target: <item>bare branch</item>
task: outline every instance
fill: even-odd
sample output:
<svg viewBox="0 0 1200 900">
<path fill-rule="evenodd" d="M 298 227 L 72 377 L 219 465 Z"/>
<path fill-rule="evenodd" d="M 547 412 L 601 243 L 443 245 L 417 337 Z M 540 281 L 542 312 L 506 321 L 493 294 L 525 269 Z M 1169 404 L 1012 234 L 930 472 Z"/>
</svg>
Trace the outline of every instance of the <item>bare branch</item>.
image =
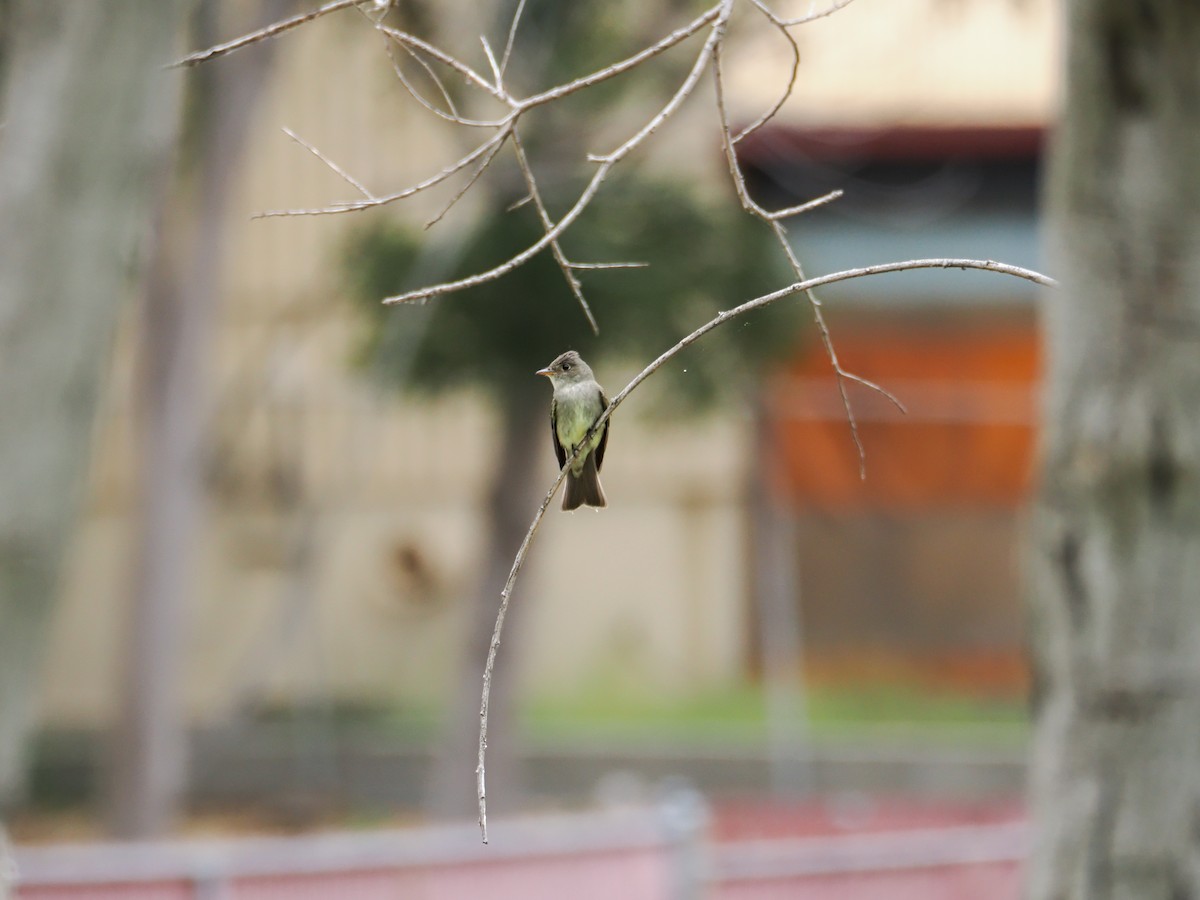
<svg viewBox="0 0 1200 900">
<path fill-rule="evenodd" d="M 441 93 L 450 117 L 457 119 L 459 115 L 453 99 L 440 78 L 430 64 L 414 49 L 408 45 L 400 44 L 401 48 L 420 65 Z M 391 41 L 384 46 L 394 72 L 402 85 L 410 95 L 420 104 L 440 115 L 444 112 L 437 109 L 417 90 L 404 73 Z"/>
<path fill-rule="evenodd" d="M 501 593 L 501 601 L 488 652 L 483 678 L 480 712 L 480 728 L 476 774 L 477 782 L 477 795 L 482 843 L 488 844 L 486 797 L 486 755 L 492 674 L 511 594 L 535 534 L 555 494 L 565 478 L 570 465 L 578 454 L 578 450 L 560 472 L 545 496 L 518 550 L 504 588 Z"/>
<path fill-rule="evenodd" d="M 803 16 L 787 19 L 781 19 L 782 23 L 787 27 L 794 27 L 829 16 L 844 8 L 850 4 L 854 0 L 836 0 L 828 6 L 819 10 L 813 11 Z M 810 4 L 810 9 L 815 6 L 815 2 Z"/>
<path fill-rule="evenodd" d="M 389 46 L 389 54 L 398 79 L 416 101 L 439 117 L 463 126 L 500 128 L 493 138 L 446 170 L 423 182 L 387 196 L 375 197 L 364 191 L 365 200 L 332 204 L 323 208 L 272 210 L 261 213 L 254 218 L 334 214 L 356 211 L 403 199 L 437 184 L 479 159 L 483 160 L 466 184 L 426 227 L 439 220 L 478 180 L 523 112 L 587 88 L 625 72 L 675 46 L 714 21 L 728 19 L 733 0 L 724 0 L 642 51 L 601 70 L 517 102 L 503 88 L 501 77 L 511 52 L 524 0 L 514 14 L 502 62 L 497 62 L 486 37 L 481 39 L 497 83 L 491 84 L 467 63 L 414 35 L 375 21 L 375 28 L 409 53 L 425 70 L 441 92 L 449 113 L 426 99 L 406 75 Z M 550 245 L 571 289 L 594 330 L 599 330 L 574 271 L 580 268 L 566 259 L 558 238 L 579 217 L 593 199 L 612 167 L 639 145 L 676 111 L 701 78 L 714 47 L 715 35 L 711 32 L 685 81 L 658 114 L 616 150 L 594 160 L 602 163 L 575 203 L 559 222 L 553 224 L 534 185 L 529 196 L 538 206 L 546 231 L 537 243 L 489 271 L 454 282 L 445 283 L 384 300 L 388 303 L 422 300 L 493 280 L 519 266 Z M 492 121 L 469 119 L 459 114 L 447 89 L 424 56 L 439 61 L 510 108 L 508 117 Z M 533 177 L 524 150 L 518 154 L 528 181 Z"/>
<path fill-rule="evenodd" d="M 856 382 L 882 395 L 888 400 L 903 414 L 907 414 L 908 411 L 906 405 L 896 396 L 891 392 L 875 382 L 843 369 L 839 367 L 837 371 L 841 378 Z"/>
<path fill-rule="evenodd" d="M 444 181 L 491 151 L 494 156 L 494 148 L 508 137 L 509 129 L 501 129 L 498 133 L 482 143 L 467 155 L 435 175 L 419 183 L 392 194 L 356 201 L 349 201 L 321 208 L 280 210 L 269 210 L 257 214 L 252 218 L 341 214 L 388 204 L 415 195 Z"/>
<path fill-rule="evenodd" d="M 933 268 L 987 271 L 1019 278 L 1046 287 L 1058 287 L 1058 281 L 1035 270 L 991 260 L 960 258 L 929 258 L 871 265 L 810 278 L 747 301 L 718 315 L 685 337 L 643 369 L 613 398 L 608 407 L 593 426 L 593 431 L 601 427 L 625 398 L 649 376 L 681 351 L 715 328 L 748 312 L 765 307 L 785 297 L 810 291 L 822 286 L 854 279 L 897 272 Z M 573 462 L 573 458 L 568 460 L 564 470 Z M 861 382 L 866 379 L 854 379 Z"/>
<path fill-rule="evenodd" d="M 506 44 L 500 64 L 500 76 L 497 81 L 498 86 L 502 80 L 508 64 L 512 51 L 519 22 L 523 12 L 525 4 L 525 0 L 519 0 L 509 30 Z"/>
<path fill-rule="evenodd" d="M 571 209 L 534 244 L 490 270 L 450 282 L 445 282 L 386 298 L 381 302 L 388 304 L 411 302 L 423 302 L 432 297 L 476 286 L 496 279 L 525 263 L 559 237 L 582 213 L 594 197 L 613 166 L 626 156 L 668 119 L 694 90 L 707 66 L 717 42 L 718 29 L 714 26 L 687 77 L 664 107 L 641 129 L 613 152 L 602 157 L 593 158 L 601 164 Z M 728 10 L 723 2 L 722 9 L 727 16 Z M 724 18 L 718 16 L 718 21 L 724 22 Z"/>
<path fill-rule="evenodd" d="M 798 44 L 782 22 L 761 0 L 750 0 L 777 28 L 789 45 L 792 53 L 791 71 L 784 90 L 776 103 L 754 122 L 745 128 L 731 140 L 734 145 L 755 132 L 772 120 L 791 96 L 798 74 L 801 57 Z"/>
<path fill-rule="evenodd" d="M 807 212 L 841 198 L 844 194 L 844 190 L 837 189 L 814 199 L 798 205 L 777 210 L 766 214 L 767 218 L 773 221 L 778 221 Z"/>
<path fill-rule="evenodd" d="M 802 16 L 790 18 L 781 17 L 760 0 L 750 0 L 757 7 L 774 23 L 783 28 L 789 28 L 799 26 L 831 15 L 849 5 L 854 0 L 836 0 L 828 6 L 817 10 L 815 0 L 810 3 L 810 12 Z"/>
<path fill-rule="evenodd" d="M 591 269 L 595 270 L 606 269 L 614 269 L 639 268 L 648 267 L 650 263 L 642 262 L 620 262 L 598 263 L 578 263 L 572 262 L 567 264 L 573 269 Z"/>
<path fill-rule="evenodd" d="M 723 150 L 728 168 L 740 203 L 747 212 L 765 221 L 772 221 L 769 213 L 750 197 L 745 182 L 737 157 L 725 102 L 724 76 L 722 65 L 724 38 L 724 27 L 715 28 L 718 33 L 712 60 L 714 75 L 715 99 Z"/>
<path fill-rule="evenodd" d="M 471 67 L 457 58 L 435 46 L 407 32 L 380 23 L 375 27 L 383 33 L 402 45 L 417 48 L 462 75 L 468 80 L 492 96 L 510 106 L 514 106 L 515 102 L 499 87 L 490 83 Z"/>
<path fill-rule="evenodd" d="M 715 94 L 722 144 L 728 167 L 738 197 L 744 209 L 770 226 L 797 279 L 802 282 L 806 278 L 804 270 L 789 241 L 781 219 L 826 202 L 826 198 L 770 213 L 750 197 L 736 153 L 724 99 L 724 77 L 721 63 L 724 37 L 724 28 L 718 24 L 720 35 L 713 56 Z M 866 478 L 866 452 L 859 433 L 857 420 L 847 391 L 846 380 L 850 379 L 876 390 L 903 411 L 905 407 L 894 395 L 873 382 L 850 373 L 842 367 L 818 298 L 810 288 L 804 292 L 808 301 L 823 344 L 835 375 L 835 380 L 850 430 L 850 435 L 858 456 L 860 478 Z M 769 13 L 765 6 L 759 7 Z"/>
<path fill-rule="evenodd" d="M 820 286 L 862 277 L 916 269 L 939 268 L 977 269 L 1021 278 L 1043 286 L 1057 286 L 1055 280 L 1033 270 L 989 260 L 944 258 L 912 260 L 862 267 L 807 279 L 745 302 L 718 315 L 686 336 L 644 368 L 615 396 L 593 425 L 590 434 L 604 426 L 618 406 L 644 381 L 673 357 L 711 331 L 728 321 L 797 293 L 807 293 Z M 487 843 L 486 757 L 491 681 L 504 623 L 512 593 L 534 537 L 555 494 L 578 456 L 590 442 L 586 435 L 575 451 L 565 462 L 540 505 L 518 550 L 500 596 L 500 604 L 483 674 L 476 776 L 479 822 L 483 843 Z M 874 387 L 869 381 L 853 376 L 853 380 Z"/>
<path fill-rule="evenodd" d="M 221 56 L 266 39 L 330 13 L 365 2 L 367 0 L 333 0 L 316 9 L 282 20 L 230 41 L 188 55 L 168 66 L 170 68 L 196 65 Z"/>
<path fill-rule="evenodd" d="M 660 54 L 686 39 L 714 20 L 720 15 L 723 4 L 717 4 L 686 25 L 672 32 L 653 45 L 640 52 L 589 75 L 517 102 L 524 109 L 547 103 L 602 82 L 632 69 L 649 59 Z"/>
<path fill-rule="evenodd" d="M 470 177 L 464 184 L 451 198 L 439 213 L 424 224 L 426 230 L 437 224 L 477 181 L 489 166 L 505 142 L 501 140 L 496 142 L 480 162 Z M 515 136 L 511 122 L 502 133 Z"/>
<path fill-rule="evenodd" d="M 480 35 L 481 42 L 495 81 L 495 85 L 498 89 L 503 90 L 502 84 L 503 80 L 498 62 L 485 35 Z"/>
<path fill-rule="evenodd" d="M 1058 281 L 1034 270 L 997 261 L 965 258 L 927 258 L 865 266 L 809 278 L 747 301 L 718 315 L 688 335 L 642 370 L 624 389 L 615 396 L 606 411 L 596 421 L 592 430 L 601 427 L 617 406 L 650 375 L 682 350 L 712 330 L 730 320 L 751 311 L 765 307 L 785 297 L 810 291 L 822 286 L 860 278 L 904 271 L 933 268 L 987 271 L 1023 279 L 1044 287 L 1058 287 Z"/>
<path fill-rule="evenodd" d="M 361 193 L 368 199 L 375 199 L 373 194 L 360 182 L 351 176 L 335 163 L 323 154 L 315 147 L 301 138 L 289 128 L 285 126 L 281 129 L 292 140 L 306 149 L 315 156 L 337 175 Z"/>
<path fill-rule="evenodd" d="M 471 127 L 501 127 L 511 116 L 497 120 L 483 120 L 467 118 L 459 113 L 450 94 L 436 72 L 422 56 L 412 47 L 406 44 L 400 44 L 401 48 L 421 66 L 440 90 L 449 112 L 440 109 L 423 95 L 410 80 L 405 73 L 391 46 L 388 47 L 388 54 L 394 72 L 404 88 L 419 104 L 440 118 L 455 124 Z"/>
<path fill-rule="evenodd" d="M 513 128 L 513 143 L 517 161 L 529 191 L 528 195 L 534 204 L 546 233 L 553 231 L 554 225 L 542 198 L 518 132 Z M 576 276 L 558 241 L 555 239 L 550 241 L 551 250 L 569 287 L 584 313 L 594 334 L 599 335 L 599 326 L 583 294 L 581 282 Z"/>
</svg>

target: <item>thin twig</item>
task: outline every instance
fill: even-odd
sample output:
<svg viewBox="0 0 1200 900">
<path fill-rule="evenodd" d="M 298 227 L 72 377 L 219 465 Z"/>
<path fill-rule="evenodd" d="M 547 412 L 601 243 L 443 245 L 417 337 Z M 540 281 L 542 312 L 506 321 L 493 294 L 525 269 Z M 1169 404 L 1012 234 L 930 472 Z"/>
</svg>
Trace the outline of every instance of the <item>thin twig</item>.
<svg viewBox="0 0 1200 900">
<path fill-rule="evenodd" d="M 651 58 L 660 54 L 685 40 L 716 19 L 720 13 L 723 4 L 717 4 L 687 24 L 672 32 L 649 47 L 627 58 L 588 75 L 517 102 L 523 108 L 530 108 L 547 103 L 600 83 L 634 68 Z"/>
<path fill-rule="evenodd" d="M 420 65 L 441 93 L 451 117 L 457 119 L 459 115 L 454 100 L 442 81 L 433 68 L 415 49 L 406 44 L 399 44 L 401 48 Z M 412 97 L 427 108 L 433 108 L 437 111 L 415 88 L 404 73 L 392 42 L 388 41 L 385 45 L 385 50 L 391 63 L 394 72 L 401 83 Z"/>
<path fill-rule="evenodd" d="M 719 326 L 750 311 L 762 308 L 785 297 L 808 292 L 817 287 L 851 279 L 907 270 L 934 268 L 978 269 L 1018 277 L 1043 286 L 1057 286 L 1056 280 L 1035 271 L 990 260 L 944 258 L 912 260 L 862 267 L 807 279 L 745 302 L 718 315 L 682 339 L 639 372 L 612 400 L 593 425 L 589 433 L 594 433 L 605 425 L 617 407 L 647 378 L 680 352 Z M 491 682 L 505 618 L 518 576 L 525 562 L 534 536 L 554 496 L 576 459 L 590 443 L 586 436 L 562 467 L 539 507 L 518 550 L 500 596 L 500 603 L 483 673 L 480 712 L 480 726 L 476 774 L 479 821 L 483 843 L 488 843 L 486 793 L 486 755 Z"/>
<path fill-rule="evenodd" d="M 649 263 L 645 262 L 618 262 L 596 263 L 582 263 L 570 262 L 568 264 L 570 268 L 583 270 L 620 269 L 649 267 Z"/>
<path fill-rule="evenodd" d="M 376 28 L 400 44 L 417 48 L 458 72 L 478 87 L 499 100 L 511 106 L 515 103 L 503 89 L 491 83 L 467 64 L 432 44 L 407 32 L 380 23 Z"/>
<path fill-rule="evenodd" d="M 188 55 L 179 60 L 169 64 L 168 68 L 196 65 L 221 56 L 266 39 L 330 13 L 359 4 L 365 0 L 333 0 L 317 9 L 281 20 L 265 27 L 232 40 Z"/>
<path fill-rule="evenodd" d="M 795 27 L 830 16 L 849 5 L 854 0 L 838 0 L 821 9 L 816 9 L 816 2 L 810 2 L 810 12 L 802 16 L 787 18 L 780 16 L 772 10 L 761 0 L 750 0 L 753 4 L 761 9 L 772 21 L 785 28 Z"/>
<path fill-rule="evenodd" d="M 772 106 L 763 115 L 732 138 L 732 143 L 735 145 L 764 126 L 772 120 L 791 96 L 798 75 L 801 57 L 798 43 L 778 17 L 760 0 L 751 0 L 754 6 L 760 10 L 777 29 L 788 43 L 792 54 L 791 71 L 782 94 Z"/>
<path fill-rule="evenodd" d="M 411 302 L 423 302 L 429 298 L 473 287 L 496 279 L 525 263 L 557 239 L 583 212 L 595 196 L 611 169 L 667 120 L 693 91 L 706 69 L 716 43 L 717 29 L 713 28 L 687 77 L 667 103 L 649 122 L 617 149 L 604 156 L 593 157 L 600 165 L 572 208 L 534 244 L 489 270 L 454 281 L 441 283 L 385 298 L 382 302 L 388 304 Z"/>
<path fill-rule="evenodd" d="M 300 137 L 288 127 L 284 126 L 282 130 L 288 137 L 314 155 L 332 171 L 357 190 L 367 199 L 375 199 L 374 195 L 360 182 L 354 178 L 315 147 Z"/>
<path fill-rule="evenodd" d="M 850 4 L 854 0 L 835 0 L 835 2 L 824 8 L 799 17 L 788 19 L 782 19 L 783 24 L 788 27 L 794 27 L 829 16 L 844 8 Z M 810 8 L 816 4 L 810 4 Z"/>
<path fill-rule="evenodd" d="M 766 218 L 773 221 L 778 221 L 805 213 L 839 199 L 844 195 L 844 190 L 836 189 L 826 194 L 798 205 L 773 211 L 766 214 Z"/>
<path fill-rule="evenodd" d="M 747 212 L 765 221 L 771 221 L 770 213 L 750 197 L 736 154 L 732 133 L 725 103 L 725 94 L 722 61 L 725 30 L 723 25 L 715 29 L 717 38 L 712 59 L 716 108 L 724 155 L 740 203 Z"/>
<path fill-rule="evenodd" d="M 254 219 L 287 216 L 302 216 L 340 214 L 383 205 L 407 198 L 441 183 L 489 152 L 507 137 L 507 131 L 502 129 L 469 153 L 437 174 L 419 183 L 392 194 L 359 201 L 348 201 L 321 208 L 278 210 L 269 210 L 253 215 Z"/>
<path fill-rule="evenodd" d="M 470 177 L 463 185 L 450 199 L 444 206 L 440 212 L 426 222 L 423 227 L 427 230 L 439 222 L 470 189 L 478 180 L 489 166 L 503 145 L 505 136 L 514 134 L 511 122 L 502 133 L 502 137 L 481 160 Z"/>
<path fill-rule="evenodd" d="M 554 225 L 543 200 L 518 131 L 513 128 L 513 145 L 517 161 L 528 189 L 528 195 L 534 204 L 546 233 L 553 231 Z M 570 289 L 580 306 L 594 334 L 599 335 L 599 326 L 582 291 L 582 285 L 556 238 L 550 241 L 551 251 Z"/>
<path fill-rule="evenodd" d="M 420 105 L 444 120 L 459 125 L 471 127 L 501 127 L 512 115 L 498 120 L 483 120 L 469 118 L 459 114 L 450 94 L 434 70 L 422 56 L 412 47 L 406 44 L 400 44 L 401 48 L 420 64 L 441 92 L 450 112 L 442 110 L 424 96 L 409 79 L 391 47 L 387 51 L 394 72 L 401 84 L 409 94 Z"/>
<path fill-rule="evenodd" d="M 735 149 L 724 98 L 724 82 L 722 59 L 724 28 L 719 26 L 720 34 L 713 56 L 715 97 L 723 149 L 727 164 L 739 201 L 746 211 L 769 225 L 788 261 L 797 280 L 804 281 L 806 277 L 803 267 L 791 245 L 781 221 L 786 215 L 793 215 L 805 208 L 814 208 L 809 204 L 803 204 L 799 207 L 769 212 L 750 197 Z M 866 452 L 859 433 L 857 420 L 850 399 L 846 384 L 847 378 L 876 390 L 903 411 L 904 407 L 898 398 L 878 384 L 849 372 L 842 367 L 818 298 L 809 288 L 804 294 L 809 303 L 823 345 L 835 375 L 835 380 L 858 458 L 860 479 L 866 478 Z"/>
<path fill-rule="evenodd" d="M 480 35 L 480 40 L 493 75 L 496 87 L 503 91 L 503 79 L 499 64 L 485 35 Z"/>
<path fill-rule="evenodd" d="M 500 76 L 498 83 L 503 79 L 513 48 L 518 25 L 524 9 L 525 4 L 525 0 L 519 0 L 508 33 L 506 44 L 500 64 Z"/>
</svg>

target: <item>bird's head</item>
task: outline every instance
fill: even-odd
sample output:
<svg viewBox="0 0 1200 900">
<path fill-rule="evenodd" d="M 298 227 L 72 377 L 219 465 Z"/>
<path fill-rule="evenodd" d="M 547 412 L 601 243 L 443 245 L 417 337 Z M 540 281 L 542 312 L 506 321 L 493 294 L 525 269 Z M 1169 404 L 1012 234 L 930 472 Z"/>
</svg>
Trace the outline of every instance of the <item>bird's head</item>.
<svg viewBox="0 0 1200 900">
<path fill-rule="evenodd" d="M 548 366 L 537 371 L 536 374 L 548 377 L 553 384 L 574 384 L 595 379 L 592 371 L 575 350 L 571 350 L 563 353 L 552 361 Z"/>
</svg>

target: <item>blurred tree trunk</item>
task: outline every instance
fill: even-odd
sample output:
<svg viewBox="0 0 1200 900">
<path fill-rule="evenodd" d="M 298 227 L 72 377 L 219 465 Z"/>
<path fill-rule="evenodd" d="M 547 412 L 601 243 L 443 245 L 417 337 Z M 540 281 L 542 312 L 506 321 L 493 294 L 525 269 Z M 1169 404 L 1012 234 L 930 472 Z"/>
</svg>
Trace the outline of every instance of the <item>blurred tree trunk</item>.
<svg viewBox="0 0 1200 900">
<path fill-rule="evenodd" d="M 1048 181 L 1053 269 L 1064 285 L 1046 298 L 1048 374 L 1041 487 L 1034 514 L 1030 624 L 1035 666 L 1036 735 L 1032 763 L 1032 795 L 1036 827 L 1029 873 L 1029 896 L 1036 898 L 1179 898 L 1200 896 L 1200 472 L 1200 5 L 1193 0 L 1073 0 L 1068 5 L 1068 77 L 1064 118 L 1054 142 Z"/>
<path fill-rule="evenodd" d="M 4 128 L 0 133 L 0 405 L 0 800 L 16 800 L 23 786 L 23 746 L 33 723 L 38 664 L 57 590 L 57 577 L 79 502 L 91 444 L 91 427 L 121 298 L 138 274 L 138 249 L 176 130 L 179 75 L 161 68 L 171 57 L 186 3 L 181 0 L 64 3 L 26 0 L 6 3 Z"/>
<path fill-rule="evenodd" d="M 766 730 L 772 795 L 779 798 L 796 798 L 811 790 L 810 757 L 804 665 L 799 523 L 793 500 L 786 495 L 787 477 L 781 456 L 779 437 L 771 423 L 767 386 L 759 384 L 749 402 L 753 410 L 756 452 L 749 472 L 748 505 L 750 582 L 761 656 L 761 677 L 766 706 Z"/>
<path fill-rule="evenodd" d="M 460 646 L 465 655 L 457 667 L 458 681 L 446 713 L 440 747 L 434 757 L 426 808 L 437 817 L 473 816 L 476 811 L 476 776 L 480 699 L 483 672 L 503 586 L 538 503 L 544 495 L 538 485 L 551 479 L 554 470 L 542 470 L 538 464 L 546 458 L 542 451 L 550 442 L 548 393 L 544 404 L 529 401 L 533 394 L 522 392 L 503 404 L 500 425 L 500 447 L 486 509 L 486 549 L 476 588 L 463 615 L 468 635 Z M 517 756 L 515 693 L 519 666 L 512 654 L 494 669 L 490 705 L 487 774 L 488 799 L 495 809 L 512 809 L 522 792 Z M 512 599 L 506 626 L 508 649 L 522 629 L 513 622 L 523 617 L 521 590 Z"/>
<path fill-rule="evenodd" d="M 191 563 L 203 504 L 205 451 L 212 401 L 208 360 L 213 356 L 221 276 L 224 270 L 227 213 L 259 97 L 265 88 L 277 44 L 268 41 L 192 72 L 186 140 L 179 173 L 160 213 L 160 236 L 145 296 L 139 380 L 141 395 L 141 478 L 132 594 L 119 710 L 111 747 L 110 829 L 116 837 L 145 838 L 161 835 L 172 824 L 186 786 L 187 753 L 182 684 L 185 619 L 195 580 Z M 217 41 L 219 0 L 202 0 L 197 9 L 196 46 L 209 46 Z M 293 0 L 262 0 L 251 19 L 234 28 L 251 30 L 285 16 Z"/>
</svg>

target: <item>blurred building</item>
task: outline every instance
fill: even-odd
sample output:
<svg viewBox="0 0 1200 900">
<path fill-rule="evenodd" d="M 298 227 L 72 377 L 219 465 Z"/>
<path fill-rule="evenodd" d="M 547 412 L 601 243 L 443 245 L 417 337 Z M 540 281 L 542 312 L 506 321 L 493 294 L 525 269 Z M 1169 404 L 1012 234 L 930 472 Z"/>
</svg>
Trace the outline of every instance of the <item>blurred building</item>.
<svg viewBox="0 0 1200 900">
<path fill-rule="evenodd" d="M 472 396 L 435 404 L 380 395 L 347 366 L 356 318 L 340 288 L 338 254 L 354 216 L 249 219 L 263 209 L 318 207 L 353 196 L 350 187 L 279 131 L 287 125 L 377 192 L 390 191 L 438 171 L 464 149 L 402 94 L 378 45 L 353 20 L 333 17 L 285 36 L 227 227 L 230 246 L 216 368 L 218 402 L 207 523 L 197 550 L 196 594 L 186 658 L 188 709 L 201 721 L 252 705 L 317 701 L 380 704 L 438 701 L 451 681 L 464 596 L 474 585 L 487 471 L 478 454 L 455 456 L 445 449 L 485 444 L 496 423 Z M 1019 604 L 1014 555 L 1019 504 L 1028 486 L 1037 363 L 1032 291 L 1000 276 L 938 271 L 851 283 L 823 294 L 836 342 L 845 366 L 897 393 L 910 408 L 906 418 L 866 390 L 851 390 L 868 456 L 868 480 L 857 481 L 857 461 L 827 364 L 812 334 L 797 335 L 796 361 L 769 387 L 770 422 L 788 462 L 779 485 L 800 515 L 801 608 L 813 666 L 839 676 L 926 669 L 925 660 L 1008 686 L 1019 676 Z M 1034 192 L 1040 127 L 1050 113 L 1057 28 L 1050 0 L 998 3 L 929 0 L 886 5 L 862 0 L 799 31 L 803 63 L 797 88 L 776 124 L 746 142 L 743 155 L 755 189 L 775 203 L 844 186 L 848 198 L 794 223 L 793 240 L 812 272 L 919 256 L 977 256 L 1037 266 Z M 730 683 L 754 671 L 756 652 L 745 549 L 747 472 L 757 463 L 752 424 L 741 410 L 663 432 L 638 421 L 636 398 L 622 409 L 604 477 L 612 506 L 602 514 L 549 514 L 520 587 L 527 627 L 501 664 L 519 666 L 530 689 L 567 691 L 605 683 L 670 694 Z M 120 341 L 98 434 L 90 500 L 73 554 L 46 670 L 43 711 L 48 725 L 101 724 L 114 707 L 120 632 L 130 585 L 130 518 L 137 472 L 130 419 L 135 327 L 132 314 Z M 729 60 L 736 115 L 747 122 L 772 102 L 791 62 L 788 46 L 764 27 Z M 712 147 L 697 171 L 721 171 L 707 94 L 702 91 L 664 137 L 665 147 Z M 570 573 L 598 546 L 605 562 L 583 586 Z M 416 220 L 436 211 L 445 197 L 413 200 Z M 441 229 L 471 212 L 470 195 Z M 548 439 L 544 451 L 547 484 L 555 471 Z M 600 372 L 614 390 L 628 373 Z"/>
<path fill-rule="evenodd" d="M 848 446 L 846 420 L 824 350 L 813 335 L 769 391 L 770 418 L 785 461 L 777 489 L 787 492 L 799 519 L 799 575 L 808 671 L 819 678 L 906 682 L 1006 693 L 1021 689 L 1025 676 L 1021 629 L 1020 520 L 1032 473 L 1039 364 L 1034 285 L 951 270 L 921 270 L 847 282 L 821 291 L 840 361 L 848 369 L 888 388 L 906 404 L 906 414 L 866 387 L 849 385 L 867 455 L 865 481 Z M 1059 23 L 1056 3 L 967 3 L 930 1 L 885 10 L 858 3 L 801 31 L 801 76 L 785 117 L 749 138 L 741 148 L 749 181 L 770 207 L 788 205 L 841 188 L 846 197 L 794 222 L 789 236 L 811 274 L 905 259 L 961 257 L 998 260 L 1038 268 L 1037 197 L 1043 127 L 1053 114 Z M 768 54 L 763 49 L 737 70 L 747 94 Z"/>
<path fill-rule="evenodd" d="M 799 516 L 802 599 L 809 669 L 824 676 L 907 681 L 1009 693 L 1023 686 L 1024 670 L 1020 613 L 1020 518 L 1032 475 L 1039 366 L 1035 286 L 1015 279 L 929 268 L 847 282 L 821 291 L 839 359 L 847 369 L 884 386 L 904 402 L 906 412 L 862 385 L 848 385 L 867 455 L 865 480 L 848 445 L 846 417 L 824 347 L 809 339 L 792 367 L 770 385 L 768 409 L 785 462 L 781 483 Z M 1036 200 L 1042 131 L 1036 127 L 899 125 L 877 130 L 774 129 L 746 145 L 743 158 L 762 192 L 784 205 L 840 186 L 847 198 L 802 219 L 791 232 L 797 250 L 812 272 L 836 271 L 870 263 L 927 258 L 999 259 L 1037 269 Z"/>
</svg>

